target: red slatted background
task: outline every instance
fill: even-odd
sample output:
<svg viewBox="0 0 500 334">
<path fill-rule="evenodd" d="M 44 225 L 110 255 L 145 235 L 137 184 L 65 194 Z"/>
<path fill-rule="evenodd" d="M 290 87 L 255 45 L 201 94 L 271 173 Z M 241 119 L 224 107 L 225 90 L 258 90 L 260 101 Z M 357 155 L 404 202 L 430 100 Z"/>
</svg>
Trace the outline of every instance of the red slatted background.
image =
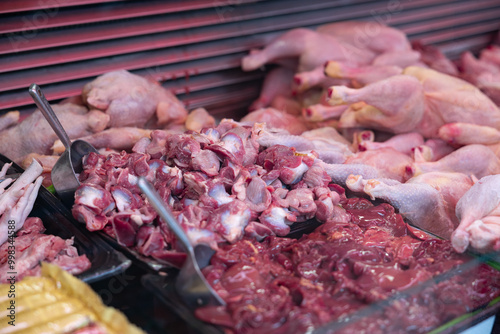
<svg viewBox="0 0 500 334">
<path fill-rule="evenodd" d="M 438 46 L 453 59 L 466 49 L 476 51 L 492 42 L 500 26 L 500 0 L 386 0 L 380 1 L 358 0 L 296 0 L 284 1 L 232 0 L 139 1 L 97 0 L 18 0 L 0 2 L 0 113 L 15 109 L 28 112 L 35 108 L 26 88 L 33 82 L 39 83 L 51 102 L 79 94 L 84 84 L 102 73 L 118 69 L 125 69 L 157 80 L 178 95 L 191 109 L 203 106 L 219 117 L 240 116 L 258 93 L 265 71 L 243 72 L 239 69 L 240 58 L 252 48 L 260 47 L 267 41 L 288 29 L 296 27 L 311 27 L 330 22 L 356 19 L 377 20 L 401 29 L 414 39 Z"/>
</svg>

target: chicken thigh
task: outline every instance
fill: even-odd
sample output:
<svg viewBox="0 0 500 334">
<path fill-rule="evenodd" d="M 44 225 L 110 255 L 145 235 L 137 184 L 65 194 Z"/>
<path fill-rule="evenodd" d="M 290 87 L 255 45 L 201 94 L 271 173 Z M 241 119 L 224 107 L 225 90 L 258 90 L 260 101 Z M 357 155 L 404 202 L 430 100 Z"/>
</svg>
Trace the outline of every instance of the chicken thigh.
<svg viewBox="0 0 500 334">
<path fill-rule="evenodd" d="M 347 112 L 342 116 L 340 125 L 345 127 L 364 126 L 396 133 L 415 131 L 421 133 L 424 137 L 437 138 L 439 128 L 447 123 L 460 122 L 491 126 L 495 128 L 500 128 L 500 109 L 485 95 L 479 89 L 463 80 L 429 69 L 414 66 L 410 66 L 403 71 L 403 75 L 397 75 L 368 85 L 359 89 L 354 89 L 343 86 L 334 86 L 329 89 L 330 103 L 334 105 L 363 102 L 374 107 L 376 110 L 371 109 Z"/>
<path fill-rule="evenodd" d="M 459 145 L 479 144 L 488 145 L 500 142 L 500 131 L 492 127 L 473 124 L 465 123 L 450 123 L 442 126 L 439 130 L 439 137 L 450 144 Z"/>
<path fill-rule="evenodd" d="M 400 152 L 390 147 L 384 147 L 374 150 L 370 150 L 359 152 L 352 156 L 347 158 L 344 164 L 359 164 L 370 165 L 379 171 L 379 177 L 391 179 L 403 182 L 410 178 L 411 174 L 408 171 L 408 167 L 413 163 L 413 159 L 408 155 Z"/>
<path fill-rule="evenodd" d="M 485 176 L 500 173 L 500 160 L 491 149 L 483 145 L 468 145 L 460 148 L 445 156 L 440 160 L 432 162 L 415 162 L 413 165 L 413 169 L 414 175 L 436 171 L 449 172 L 458 172 L 473 176 L 479 179 Z"/>
<path fill-rule="evenodd" d="M 392 76 L 401 74 L 403 71 L 402 67 L 391 65 L 380 65 L 350 66 L 346 64 L 335 61 L 328 61 L 324 69 L 324 72 L 328 77 L 338 79 L 350 79 L 355 87 L 362 87 L 368 84 L 385 79 Z"/>
<path fill-rule="evenodd" d="M 262 50 L 254 52 L 243 58 L 242 63 L 242 70 L 249 71 L 255 70 L 264 65 L 283 58 L 295 57 L 299 59 L 298 72 L 310 71 L 330 60 L 335 60 L 344 62 L 363 63 L 369 63 L 374 56 L 374 53 L 367 51 L 361 54 L 356 53 L 352 58 L 346 48 L 342 46 L 338 39 L 333 36 L 304 28 L 296 28 L 285 33 L 270 43 Z"/>
<path fill-rule="evenodd" d="M 472 83 L 480 89 L 498 105 L 500 104 L 500 65 L 489 62 L 483 59 L 476 59 L 473 54 L 469 52 L 463 53 L 461 58 L 462 78 Z"/>
<path fill-rule="evenodd" d="M 444 238 L 449 239 L 458 224 L 458 220 L 454 213 L 457 202 L 472 185 L 474 181 L 468 176 L 461 173 L 439 172 L 430 172 L 410 179 L 405 183 L 401 183 L 394 180 L 373 179 L 368 180 L 358 175 L 350 175 L 346 182 L 347 187 L 354 191 L 362 191 L 374 199 L 383 199 L 398 209 L 400 214 L 411 221 L 414 225 Z"/>
<path fill-rule="evenodd" d="M 461 223 L 451 236 L 452 245 L 457 252 L 464 252 L 469 246 L 473 248 L 477 251 L 484 252 L 500 249 L 500 175 L 490 175 L 482 178 L 467 191 L 458 202 L 456 206 L 456 215 Z"/>
<path fill-rule="evenodd" d="M 366 108 L 349 108 L 341 117 L 339 126 L 344 127 L 367 127 L 397 133 L 403 133 L 415 130 L 422 120 L 425 108 L 423 87 L 417 79 L 413 77 L 405 75 L 397 75 L 368 85 L 362 88 L 358 89 L 349 88 L 345 86 L 334 86 L 330 88 L 329 93 L 330 98 L 329 102 L 331 105 L 352 104 L 359 102 L 363 102 L 371 107 Z"/>
<path fill-rule="evenodd" d="M 267 74 L 262 87 L 259 98 L 253 102 L 249 108 L 250 111 L 256 110 L 270 106 L 274 99 L 279 96 L 290 97 L 292 93 L 291 85 L 294 75 L 293 70 L 283 67 L 278 67 L 273 69 Z"/>
</svg>

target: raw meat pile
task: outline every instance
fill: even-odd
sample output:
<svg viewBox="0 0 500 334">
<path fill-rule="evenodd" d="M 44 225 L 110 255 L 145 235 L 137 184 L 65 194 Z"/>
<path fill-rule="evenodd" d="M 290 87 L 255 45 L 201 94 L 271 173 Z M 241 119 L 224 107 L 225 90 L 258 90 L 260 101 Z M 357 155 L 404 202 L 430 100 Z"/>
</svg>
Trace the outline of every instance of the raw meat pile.
<svg viewBox="0 0 500 334">
<path fill-rule="evenodd" d="M 224 327 L 230 333 L 307 333 L 333 320 L 348 321 L 350 315 L 358 310 L 391 297 L 395 300 L 387 306 L 374 304 L 368 316 L 352 320 L 354 324 L 334 333 L 427 333 L 438 326 L 487 303 L 500 295 L 500 273 L 484 264 L 450 274 L 460 265 L 472 261 L 468 256 L 456 253 L 452 248 L 450 242 L 429 237 L 405 224 L 401 216 L 394 213 L 394 208 L 385 203 L 375 206 L 366 200 L 342 197 L 341 203 L 349 218 L 345 221 L 330 220 L 310 234 L 298 239 L 270 237 L 261 242 L 251 239 L 241 240 L 234 244 L 223 246 L 214 256 L 209 266 L 203 269 L 204 275 L 228 305 L 203 307 L 196 310 L 197 317 L 210 323 Z M 451 276 L 444 280 L 431 279 L 442 274 Z M 394 297 L 394 294 L 405 290 L 404 296 Z"/>
<path fill-rule="evenodd" d="M 24 171 L 14 183 L 12 178 L 6 178 L 6 174 L 11 164 L 5 164 L 0 171 L 0 197 L 1 216 L 0 221 L 0 283 L 6 283 L 10 277 L 9 272 L 16 272 L 16 279 L 20 279 L 25 276 L 36 276 L 40 274 L 40 262 L 45 261 L 54 263 L 74 274 L 78 274 L 90 268 L 91 264 L 85 255 L 78 256 L 76 248 L 72 246 L 73 240 L 64 240 L 56 236 L 43 234 L 45 229 L 40 218 L 33 217 L 27 218 L 32 209 L 42 182 L 42 168 L 39 163 L 33 160 L 32 164 Z"/>
<path fill-rule="evenodd" d="M 171 206 L 178 220 L 186 230 L 193 243 L 205 242 L 216 248 L 219 242 L 235 243 L 245 235 L 260 239 L 270 235 L 287 235 L 293 222 L 302 222 L 314 218 L 322 222 L 332 218 L 348 219 L 338 203 L 345 190 L 332 182 L 324 166 L 329 166 L 318 160 L 314 151 L 300 151 L 281 145 L 276 145 L 266 148 L 258 144 L 261 133 L 266 131 L 260 124 L 251 127 L 227 120 L 221 122 L 217 128 L 205 128 L 199 133 L 171 134 L 158 130 L 152 132 L 151 139 L 145 138 L 136 144 L 133 153 L 111 154 L 107 156 L 91 154 L 84 160 L 84 169 L 80 176 L 81 186 L 76 190 L 73 217 L 84 223 L 90 231 L 103 230 L 124 246 L 133 247 L 142 254 L 178 265 L 183 261 L 184 255 L 177 247 L 174 236 L 143 197 L 136 183 L 138 176 L 145 176 L 156 188 L 166 203 Z"/>
<path fill-rule="evenodd" d="M 182 103 L 171 93 L 163 88 L 157 82 L 153 82 L 141 77 L 123 70 L 106 73 L 83 87 L 81 95 L 70 98 L 52 106 L 57 116 L 71 139 L 84 139 L 105 153 L 116 150 L 130 149 L 141 138 L 149 135 L 152 129 L 183 129 L 188 114 Z M 44 168 L 44 185 L 50 185 L 50 171 L 64 148 L 54 132 L 39 110 L 35 111 L 19 123 L 19 113 L 13 112 L 0 117 L 0 153 L 26 168 L 34 158 L 38 159 Z"/>
<path fill-rule="evenodd" d="M 31 217 L 25 220 L 23 227 L 17 233 L 13 240 L 3 243 L 0 247 L 0 283 L 7 283 L 13 270 L 10 269 L 9 254 L 11 250 L 9 246 L 15 246 L 15 252 L 14 263 L 16 275 L 16 280 L 20 280 L 26 276 L 39 276 L 41 271 L 40 265 L 42 261 L 51 263 L 58 266 L 72 274 L 77 275 L 89 269 L 91 264 L 86 255 L 78 255 L 78 251 L 73 245 L 73 238 L 65 240 L 57 236 L 43 234 L 45 229 L 40 218 L 35 217 Z"/>
<path fill-rule="evenodd" d="M 264 119 L 278 119 L 280 113 L 286 113 L 296 121 L 273 123 L 284 131 L 265 136 L 265 145 L 278 144 L 296 147 L 303 145 L 313 147 L 323 161 L 337 165 L 337 172 L 332 177 L 334 182 L 347 187 L 356 194 L 387 201 L 398 209 L 400 213 L 414 224 L 447 239 L 451 239 L 456 250 L 462 252 L 469 247 L 480 252 L 500 250 L 500 222 L 499 218 L 500 190 L 494 185 L 500 174 L 500 110 L 498 106 L 498 80 L 494 79 L 500 67 L 500 47 L 494 46 L 482 51 L 478 60 L 466 52 L 457 65 L 445 57 L 438 49 L 417 43 L 410 44 L 403 32 L 374 22 L 342 22 L 320 26 L 316 30 L 295 29 L 285 33 L 260 50 L 254 50 L 242 60 L 242 69 L 248 71 L 255 70 L 266 64 L 273 64 L 263 86 L 260 97 L 251 107 L 257 109 L 242 119 L 258 122 Z M 303 132 L 293 126 L 288 133 L 299 136 L 285 136 L 289 124 L 301 124 L 315 130 Z M 348 165 L 350 170 L 340 174 L 338 164 Z M 335 129 L 339 133 L 325 133 L 325 125 Z M 477 196 L 477 192 L 485 192 L 488 203 Z M 469 189 L 476 195 L 466 195 Z M 480 183 L 470 189 L 481 178 Z"/>
</svg>

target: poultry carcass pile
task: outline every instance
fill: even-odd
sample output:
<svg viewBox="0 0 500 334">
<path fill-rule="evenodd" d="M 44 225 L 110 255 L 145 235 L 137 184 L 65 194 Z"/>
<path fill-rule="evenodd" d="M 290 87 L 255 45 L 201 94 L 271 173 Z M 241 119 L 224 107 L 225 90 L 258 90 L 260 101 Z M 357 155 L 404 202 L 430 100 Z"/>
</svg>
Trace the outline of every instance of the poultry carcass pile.
<svg viewBox="0 0 500 334">
<path fill-rule="evenodd" d="M 466 52 L 458 63 L 452 62 L 435 48 L 417 43 L 410 44 L 403 34 L 397 34 L 393 28 L 366 22 L 351 22 L 326 25 L 314 30 L 297 29 L 284 34 L 260 50 L 255 50 L 242 60 L 243 70 L 254 70 L 265 64 L 275 65 L 267 77 L 259 99 L 253 104 L 262 107 L 273 106 L 284 112 L 293 114 L 311 127 L 332 126 L 352 143 L 350 152 L 335 155 L 336 161 L 328 161 L 351 166 L 351 171 L 332 176 L 335 182 L 346 186 L 356 193 L 387 201 L 396 207 L 400 213 L 416 225 L 446 238 L 451 238 L 457 251 L 463 252 L 469 244 L 477 251 L 485 252 L 499 249 L 498 202 L 489 203 L 488 207 L 476 197 L 467 196 L 467 209 L 463 204 L 455 213 L 456 204 L 478 179 L 500 173 L 499 147 L 500 109 L 496 104 L 498 97 L 493 76 L 486 73 L 498 73 L 500 48 L 496 46 L 483 50 L 478 60 Z M 480 218 L 476 212 L 473 225 L 459 210 L 469 210 L 473 207 L 482 207 Z M 374 33 L 369 43 L 361 43 L 362 37 L 370 31 Z M 301 136 L 289 141 L 291 146 L 303 142 Z M 284 83 L 285 88 L 276 89 L 275 85 Z M 332 49 L 323 48 L 321 44 L 329 44 Z M 490 188 L 491 195 L 496 198 L 495 191 Z M 276 140 L 284 134 L 273 135 Z M 375 50 L 372 44 L 382 46 Z M 453 233 L 460 224 L 459 232 Z"/>
<path fill-rule="evenodd" d="M 184 130 L 187 112 L 182 103 L 172 94 L 154 82 L 122 70 L 104 74 L 83 87 L 81 96 L 70 98 L 53 106 L 54 111 L 71 139 L 84 139 L 100 150 L 105 154 L 117 150 L 130 150 L 139 139 L 150 134 L 152 129 L 177 129 Z M 40 111 L 37 110 L 18 123 L 19 115 L 15 113 L 7 113 L 0 122 L 4 126 L 0 134 L 0 153 L 26 168 L 34 157 L 40 161 L 47 176 L 60 155 L 65 149 Z M 50 178 L 46 177 L 44 185 L 50 184 Z M 209 122 L 209 115 L 203 115 Z"/>
<path fill-rule="evenodd" d="M 86 157 L 72 213 L 92 231 L 102 230 L 123 245 L 161 261 L 179 266 L 186 258 L 166 224 L 160 220 L 136 185 L 139 175 L 151 181 L 194 243 L 205 242 L 218 251 L 208 276 L 235 312 L 249 312 L 242 320 L 253 326 L 264 317 L 263 328 L 277 326 L 283 318 L 280 312 L 261 314 L 258 291 L 247 291 L 232 280 L 242 266 L 232 253 L 250 258 L 249 280 L 278 299 L 283 292 L 284 313 L 305 311 L 295 305 L 310 301 L 310 308 L 325 302 L 323 287 L 335 293 L 346 290 L 346 310 L 331 309 L 327 316 L 321 306 L 298 320 L 315 327 L 368 303 L 441 273 L 465 261 L 461 254 L 469 247 L 481 252 L 500 250 L 499 206 L 500 188 L 495 186 L 500 177 L 500 112 L 494 80 L 484 74 L 498 68 L 500 48 L 494 47 L 484 51 L 478 60 L 466 53 L 457 66 L 434 48 L 410 43 L 403 32 L 372 22 L 341 22 L 310 29 L 291 30 L 260 50 L 254 50 L 242 60 L 242 69 L 250 72 L 272 63 L 260 96 L 250 107 L 254 110 L 240 120 L 216 120 L 201 108 L 188 113 L 179 101 L 160 86 L 122 70 L 106 74 L 85 86 L 81 96 L 54 106 L 71 138 L 82 138 L 102 150 Z M 294 274 L 317 263 L 300 251 L 305 244 L 347 242 L 361 259 L 344 259 L 346 263 L 324 262 L 329 270 L 338 265 L 335 285 L 324 287 L 318 278 Z M 0 152 L 17 161 L 36 158 L 43 162 L 47 173 L 62 147 L 48 128 L 39 139 L 0 144 Z M 6 126 L 0 136 L 15 138 L 33 126 L 48 127 L 38 111 L 17 125 L 12 120 L 16 115 L 6 115 L 0 122 Z M 204 310 L 198 315 L 238 331 L 245 329 L 227 309 Z M 294 224 L 312 219 L 324 223 L 316 232 L 298 241 L 284 238 Z M 375 208 L 358 195 L 386 201 L 413 224 L 448 240 L 427 239 L 402 222 L 387 203 Z M 466 283 L 480 288 L 487 277 L 493 281 L 490 298 L 497 295 L 498 276 L 479 268 L 480 274 Z M 423 310 L 419 300 L 408 306 L 421 310 L 420 318 L 401 320 L 410 327 L 442 307 L 437 304 Z M 374 283 L 390 274 L 401 275 L 403 284 L 384 289 Z M 454 315 L 469 311 L 485 301 L 476 299 L 473 287 L 467 291 L 470 300 Z M 364 209 L 393 217 L 382 221 L 361 222 Z M 323 247 L 324 254 L 346 255 L 344 245 L 337 248 Z M 448 318 L 445 311 L 442 318 L 428 322 L 429 329 Z M 364 253 L 365 249 L 384 248 L 384 254 Z M 445 294 L 442 303 L 457 304 Z M 282 274 L 282 281 L 274 282 L 277 271 Z M 389 224 L 396 222 L 396 230 L 387 230 Z M 450 255 L 445 259 L 438 258 L 437 253 Z M 276 272 L 261 272 L 269 266 Z M 453 281 L 452 295 L 459 285 Z M 398 306 L 389 312 L 399 313 Z M 275 254 L 281 248 L 286 254 Z"/>
</svg>

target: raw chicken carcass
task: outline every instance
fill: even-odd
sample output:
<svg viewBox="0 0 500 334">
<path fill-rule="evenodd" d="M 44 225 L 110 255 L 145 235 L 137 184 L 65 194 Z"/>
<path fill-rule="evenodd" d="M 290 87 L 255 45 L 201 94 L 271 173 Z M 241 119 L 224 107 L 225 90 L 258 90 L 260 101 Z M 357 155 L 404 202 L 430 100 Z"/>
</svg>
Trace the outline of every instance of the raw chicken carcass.
<svg viewBox="0 0 500 334">
<path fill-rule="evenodd" d="M 385 147 L 374 150 L 370 150 L 359 152 L 352 156 L 347 158 L 344 164 L 362 164 L 371 166 L 378 170 L 379 177 L 391 179 L 403 182 L 411 177 L 407 167 L 413 163 L 413 159 L 408 155 L 400 152 L 390 147 Z"/>
<path fill-rule="evenodd" d="M 362 88 L 358 89 L 349 88 L 345 86 L 334 86 L 330 88 L 329 93 L 330 98 L 329 102 L 331 105 L 352 104 L 359 102 L 365 102 L 369 107 L 356 108 L 358 107 L 348 109 L 341 117 L 339 126 L 344 127 L 366 127 L 398 133 L 402 133 L 414 131 L 420 123 L 424 114 L 425 108 L 423 87 L 417 79 L 413 77 L 405 75 L 397 75 L 368 85 Z"/>
<path fill-rule="evenodd" d="M 415 175 L 436 171 L 449 172 L 460 172 L 468 175 L 472 175 L 478 179 L 488 175 L 499 174 L 500 172 L 500 160 L 491 149 L 483 145 L 467 145 L 456 150 L 437 161 L 431 162 L 415 162 L 412 168 Z"/>
<path fill-rule="evenodd" d="M 357 49 L 357 53 L 361 53 L 369 51 L 379 54 L 390 52 L 411 50 L 411 46 L 405 34 L 400 30 L 392 28 L 374 21 L 346 21 L 331 23 L 319 26 L 316 31 L 337 37 L 342 42 L 350 44 Z"/>
<path fill-rule="evenodd" d="M 22 161 L 23 157 L 31 153 L 46 154 L 51 154 L 50 148 L 58 137 L 48 123 L 40 111 L 37 110 L 15 126 L 0 132 L 0 152 L 12 160 L 18 162 Z M 97 110 L 89 111 L 85 107 L 76 105 L 70 103 L 62 104 L 52 105 L 53 109 L 62 125 L 71 139 L 82 137 L 104 130 L 109 120 L 109 116 Z"/>
<path fill-rule="evenodd" d="M 431 127 L 437 130 L 440 126 L 435 121 L 437 114 L 445 123 L 459 122 L 491 126 L 496 128 L 500 128 L 500 110 L 491 100 L 476 87 L 467 83 L 466 81 L 429 69 L 412 66 L 405 69 L 403 74 L 414 76 L 421 82 L 424 89 L 425 99 L 428 119 L 424 117 L 423 121 L 420 125 L 420 131 L 427 137 L 432 137 L 424 133 L 426 127 Z M 431 125 L 427 122 L 431 120 L 434 121 Z"/>
<path fill-rule="evenodd" d="M 458 70 L 456 65 L 441 52 L 438 48 L 431 45 L 423 45 L 420 41 L 416 41 L 412 43 L 412 47 L 421 54 L 421 61 L 432 69 L 450 75 L 454 76 L 458 76 Z"/>
<path fill-rule="evenodd" d="M 376 109 L 349 110 L 345 112 L 341 119 L 341 126 L 348 127 L 365 126 L 395 133 L 400 133 L 414 131 L 421 133 L 424 137 L 437 138 L 439 128 L 447 123 L 460 122 L 491 126 L 500 129 L 500 111 L 496 105 L 476 87 L 460 79 L 429 69 L 413 66 L 405 68 L 403 75 L 394 76 L 368 85 L 359 89 L 354 89 L 343 86 L 332 86 L 329 91 L 330 103 L 334 105 L 364 102 Z"/>
<path fill-rule="evenodd" d="M 266 76 L 264 80 L 260 95 L 257 100 L 254 101 L 249 108 L 250 111 L 256 110 L 270 106 L 271 104 L 278 96 L 283 97 L 291 97 L 292 93 L 291 85 L 294 75 L 293 70 L 283 67 L 278 67 L 271 70 Z"/>
<path fill-rule="evenodd" d="M 254 70 L 265 64 L 284 58 L 294 57 L 299 58 L 298 72 L 310 71 L 330 60 L 334 60 L 354 64 L 368 64 L 375 60 L 379 55 L 392 53 L 397 56 L 392 59 L 404 58 L 404 52 L 412 52 L 411 46 L 403 32 L 376 22 L 360 21 L 347 21 L 322 25 L 315 31 L 303 28 L 294 29 L 285 33 L 270 43 L 262 51 L 255 51 L 243 58 L 242 65 L 243 70 L 248 71 Z"/>
<path fill-rule="evenodd" d="M 349 52 L 343 47 L 338 39 L 333 36 L 304 28 L 296 28 L 288 31 L 270 43 L 262 50 L 254 52 L 242 59 L 242 70 L 249 71 L 255 70 L 268 63 L 271 63 L 282 58 L 288 58 L 292 57 L 299 58 L 298 72 L 313 70 L 327 61 L 332 59 L 345 62 L 362 63 L 368 63 L 373 59 L 375 55 L 369 51 L 350 57 Z"/>
<path fill-rule="evenodd" d="M 467 191 L 458 202 L 456 206 L 456 215 L 461 223 L 451 236 L 452 245 L 457 252 L 464 252 L 469 246 L 477 251 L 484 252 L 500 249 L 500 175 L 490 175 L 482 178 Z"/>
<path fill-rule="evenodd" d="M 187 112 L 182 103 L 171 93 L 155 82 L 151 82 L 144 78 L 130 73 L 124 70 L 120 70 L 104 74 L 84 86 L 82 93 L 83 100 L 90 108 L 94 108 L 105 112 L 110 118 L 108 127 L 123 127 L 127 126 L 144 127 L 151 121 L 155 122 L 159 126 L 166 126 L 172 124 L 179 124 L 184 122 L 187 116 Z"/>
<path fill-rule="evenodd" d="M 270 128 L 284 129 L 293 135 L 298 135 L 307 130 L 308 130 L 303 120 L 296 117 L 287 113 L 283 112 L 273 108 L 266 108 L 253 111 L 248 114 L 241 119 L 241 123 L 254 125 L 253 124 L 257 123 L 266 123 L 267 127 Z"/>
<path fill-rule="evenodd" d="M 484 59 L 476 59 L 473 54 L 469 52 L 464 52 L 461 57 L 461 65 L 462 71 L 461 76 L 466 80 L 474 84 L 479 88 L 498 105 L 500 104 L 500 64 L 497 64 L 489 62 Z"/>
<path fill-rule="evenodd" d="M 462 173 L 430 172 L 410 179 L 405 183 L 401 183 L 394 180 L 374 179 L 368 180 L 358 175 L 350 175 L 346 182 L 347 187 L 354 191 L 362 191 L 367 194 L 373 199 L 381 199 L 385 200 L 398 209 L 400 214 L 409 219 L 412 223 L 421 228 L 444 238 L 450 238 L 454 230 L 459 224 L 454 212 L 457 202 L 470 187 L 473 183 L 470 177 Z"/>
<path fill-rule="evenodd" d="M 12 111 L 5 114 L 0 117 L 0 131 L 8 128 L 15 125 L 19 120 L 20 118 L 20 112 L 18 111 Z"/>
<path fill-rule="evenodd" d="M 149 137 L 152 130 L 130 127 L 120 127 L 118 128 L 112 128 L 87 136 L 79 138 L 78 139 L 86 141 L 92 145 L 97 149 L 106 148 L 117 150 L 130 150 L 142 137 Z M 52 148 L 54 154 L 61 154 L 64 152 L 65 148 L 61 141 L 57 139 Z"/>
</svg>

